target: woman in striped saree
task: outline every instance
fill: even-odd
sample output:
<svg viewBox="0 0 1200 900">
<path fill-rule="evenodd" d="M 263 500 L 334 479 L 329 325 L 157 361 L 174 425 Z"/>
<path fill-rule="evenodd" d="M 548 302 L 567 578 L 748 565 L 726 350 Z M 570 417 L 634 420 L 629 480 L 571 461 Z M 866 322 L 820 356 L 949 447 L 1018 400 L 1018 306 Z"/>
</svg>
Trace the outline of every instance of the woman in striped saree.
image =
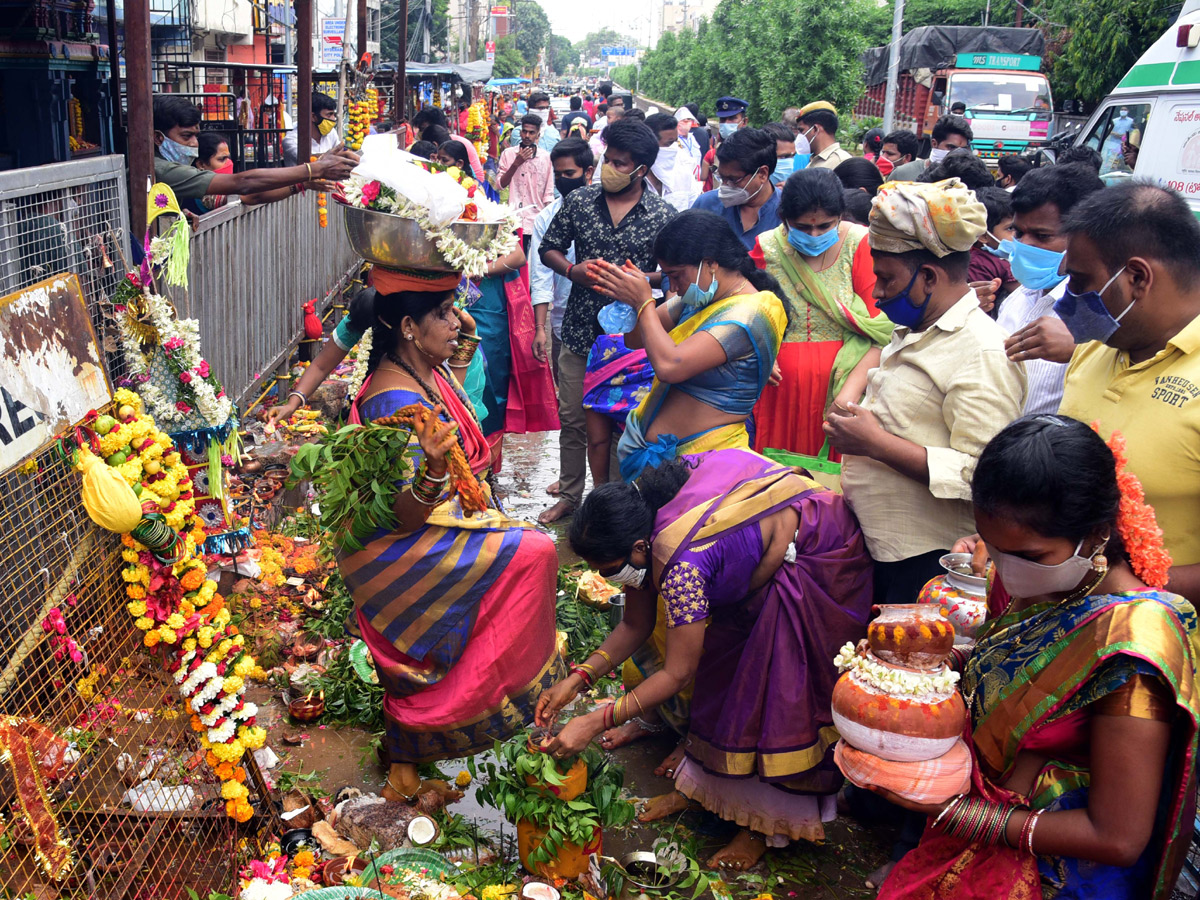
<svg viewBox="0 0 1200 900">
<path fill-rule="evenodd" d="M 531 717 L 539 693 L 561 675 L 555 643 L 554 605 L 557 558 L 552 538 L 504 515 L 493 498 L 487 480 L 490 449 L 455 374 L 470 362 L 475 323 L 453 306 L 451 277 L 444 289 L 400 290 L 390 293 L 368 291 L 356 301 L 356 316 L 368 302 L 375 327 L 368 378 L 353 405 L 351 419 L 364 424 L 418 405 L 435 411 L 409 442 L 415 473 L 400 483 L 393 509 L 400 523 L 395 531 L 377 533 L 360 551 L 342 556 L 338 564 L 356 605 L 351 627 L 368 644 L 385 691 L 386 748 L 391 762 L 384 798 L 411 802 L 420 791 L 440 786 L 420 783 L 417 764 L 478 753 L 521 729 Z M 447 472 L 447 457 L 457 442 L 476 480 L 465 487 L 487 508 L 466 514 Z M 402 282 L 388 282 L 390 289 L 410 287 Z"/>
</svg>

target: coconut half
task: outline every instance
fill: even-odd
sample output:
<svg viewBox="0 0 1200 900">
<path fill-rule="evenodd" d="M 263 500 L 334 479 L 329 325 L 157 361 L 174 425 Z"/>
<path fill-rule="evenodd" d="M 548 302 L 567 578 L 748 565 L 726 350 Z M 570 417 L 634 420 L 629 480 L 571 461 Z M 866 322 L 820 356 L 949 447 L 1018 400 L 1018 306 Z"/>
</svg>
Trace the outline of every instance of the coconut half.
<svg viewBox="0 0 1200 900">
<path fill-rule="evenodd" d="M 525 900 L 560 900 L 560 892 L 552 886 L 548 884 L 540 882 L 529 882 L 522 888 L 521 897 Z"/>
<path fill-rule="evenodd" d="M 413 846 L 420 847 L 430 845 L 438 838 L 439 830 L 437 825 L 431 817 L 421 815 L 411 820 L 407 827 L 407 836 Z"/>
</svg>

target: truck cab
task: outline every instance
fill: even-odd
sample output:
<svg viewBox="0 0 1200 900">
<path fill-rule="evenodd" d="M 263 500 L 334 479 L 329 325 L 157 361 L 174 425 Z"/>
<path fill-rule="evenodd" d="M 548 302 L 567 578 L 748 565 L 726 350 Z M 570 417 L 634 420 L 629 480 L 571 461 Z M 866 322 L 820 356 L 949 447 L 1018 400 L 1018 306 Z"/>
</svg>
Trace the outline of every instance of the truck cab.
<svg viewBox="0 0 1200 900">
<path fill-rule="evenodd" d="M 956 67 L 938 71 L 934 77 L 931 97 L 943 100 L 940 106 L 931 105 L 930 114 L 934 121 L 960 103 L 966 106 L 965 118 L 970 122 L 974 136 L 972 147 L 981 158 L 993 166 L 1000 156 L 1020 153 L 1047 140 L 1051 125 L 1053 105 L 1048 78 L 1040 72 L 1041 58 L 1032 55 L 982 52 L 957 54 Z M 932 120 L 924 130 L 932 130 Z"/>
<path fill-rule="evenodd" d="M 1187 0 L 1177 21 L 1149 48 L 1097 108 L 1075 142 L 1101 153 L 1101 178 L 1109 183 L 1134 177 L 1149 180 L 1182 193 L 1192 210 L 1200 217 L 1200 0 Z"/>
</svg>

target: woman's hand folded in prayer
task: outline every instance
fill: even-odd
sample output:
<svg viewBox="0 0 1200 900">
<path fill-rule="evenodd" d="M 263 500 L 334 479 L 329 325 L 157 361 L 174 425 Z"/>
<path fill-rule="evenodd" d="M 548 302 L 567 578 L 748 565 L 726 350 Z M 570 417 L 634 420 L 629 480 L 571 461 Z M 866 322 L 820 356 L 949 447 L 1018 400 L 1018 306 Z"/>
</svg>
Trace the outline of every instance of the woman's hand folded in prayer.
<svg viewBox="0 0 1200 900">
<path fill-rule="evenodd" d="M 618 267 L 605 260 L 600 259 L 586 262 L 588 275 L 592 278 L 598 292 L 636 308 L 652 298 L 652 289 L 643 272 L 627 260 L 623 267 Z"/>
</svg>

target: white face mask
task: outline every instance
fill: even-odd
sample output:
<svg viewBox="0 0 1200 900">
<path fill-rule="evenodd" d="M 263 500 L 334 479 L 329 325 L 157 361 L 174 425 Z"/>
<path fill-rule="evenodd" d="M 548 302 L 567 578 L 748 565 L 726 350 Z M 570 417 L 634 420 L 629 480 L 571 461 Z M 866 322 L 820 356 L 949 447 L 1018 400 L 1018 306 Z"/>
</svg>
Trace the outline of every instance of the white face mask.
<svg viewBox="0 0 1200 900">
<path fill-rule="evenodd" d="M 937 148 L 931 148 L 929 160 L 931 165 L 936 165 L 943 161 L 950 151 L 949 149 Z"/>
<path fill-rule="evenodd" d="M 640 588 L 646 576 L 646 568 L 634 568 L 628 561 L 617 574 L 606 576 L 606 580 L 616 584 L 631 587 Z"/>
<path fill-rule="evenodd" d="M 550 109 L 532 109 L 531 113 L 539 117 L 543 124 L 547 123 L 550 113 Z"/>
<path fill-rule="evenodd" d="M 1072 556 L 1063 562 L 1052 566 L 1043 565 L 1012 555 L 1000 552 L 989 546 L 988 550 L 999 577 L 1008 593 L 1013 596 L 1024 598 L 1071 592 L 1094 570 L 1094 557 L 1103 551 L 1107 541 L 1101 543 L 1089 557 L 1080 557 L 1079 552 L 1083 543 L 1081 539 Z"/>
</svg>

